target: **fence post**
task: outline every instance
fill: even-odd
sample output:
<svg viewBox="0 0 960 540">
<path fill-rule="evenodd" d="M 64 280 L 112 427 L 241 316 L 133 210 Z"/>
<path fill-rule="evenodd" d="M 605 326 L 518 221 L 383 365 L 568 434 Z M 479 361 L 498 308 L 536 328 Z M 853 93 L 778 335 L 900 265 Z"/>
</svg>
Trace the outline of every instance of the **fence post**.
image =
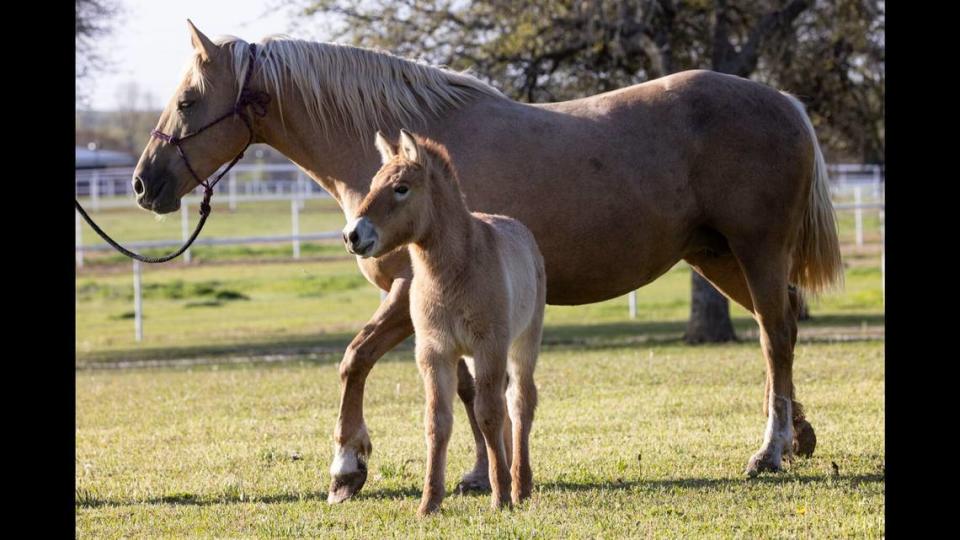
<svg viewBox="0 0 960 540">
<path fill-rule="evenodd" d="M 141 266 L 139 260 L 133 260 L 133 267 L 134 294 L 135 312 L 135 340 L 140 343 L 143 339 L 142 316 L 142 299 L 141 276 Z"/>
<path fill-rule="evenodd" d="M 873 197 L 875 201 L 880 199 L 880 192 L 881 174 L 880 176 L 881 167 L 878 165 L 874 165 L 873 170 Z"/>
<path fill-rule="evenodd" d="M 185 243 L 190 237 L 189 223 L 188 204 L 184 198 L 181 207 L 181 222 L 182 238 Z M 184 264 L 189 264 L 191 261 L 191 250 L 188 248 L 184 253 Z"/>
<path fill-rule="evenodd" d="M 637 313 L 637 294 L 635 290 L 629 293 L 628 295 L 629 315 L 630 319 L 636 319 Z"/>
<path fill-rule="evenodd" d="M 292 236 L 293 250 L 293 259 L 300 259 L 299 223 L 299 206 L 297 198 L 293 198 L 291 201 Z"/>
<path fill-rule="evenodd" d="M 881 243 L 881 282 L 882 302 L 885 306 L 885 210 L 881 209 L 879 212 L 879 216 Z"/>
<path fill-rule="evenodd" d="M 94 170 L 91 176 L 91 188 L 90 192 L 92 209 L 95 211 L 99 211 L 99 172 L 96 170 Z"/>
<path fill-rule="evenodd" d="M 76 231 L 75 233 L 76 255 L 76 266 L 81 269 L 84 265 L 84 255 L 82 233 L 81 217 L 78 211 L 75 211 L 75 227 Z"/>
<path fill-rule="evenodd" d="M 302 170 L 298 169 L 297 172 L 297 190 L 300 201 L 299 200 L 300 209 L 304 209 L 305 201 L 308 195 L 307 190 L 307 184 Z"/>
<path fill-rule="evenodd" d="M 231 170 L 229 174 L 228 185 L 228 190 L 229 210 L 233 213 L 236 209 L 236 181 L 236 171 Z"/>
<path fill-rule="evenodd" d="M 863 247 L 863 211 L 861 206 L 862 204 L 862 187 L 858 185 L 854 187 L 855 205 L 856 241 L 857 247 Z"/>
</svg>

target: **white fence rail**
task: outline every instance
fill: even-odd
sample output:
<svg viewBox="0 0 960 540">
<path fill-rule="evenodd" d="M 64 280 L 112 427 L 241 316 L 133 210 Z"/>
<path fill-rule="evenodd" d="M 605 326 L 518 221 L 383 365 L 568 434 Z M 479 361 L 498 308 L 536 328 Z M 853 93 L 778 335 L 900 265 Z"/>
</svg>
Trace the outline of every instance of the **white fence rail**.
<svg viewBox="0 0 960 540">
<path fill-rule="evenodd" d="M 303 171 L 292 164 L 238 165 L 231 171 L 226 180 L 215 187 L 216 192 L 226 193 L 230 209 L 235 211 L 237 202 L 289 200 L 291 204 L 291 234 L 253 237 L 197 238 L 193 246 L 238 245 L 272 243 L 291 243 L 293 259 L 300 259 L 300 243 L 305 241 L 334 240 L 341 238 L 340 230 L 306 234 L 300 233 L 299 212 L 305 199 L 328 198 L 328 194 L 307 178 Z M 831 176 L 831 190 L 836 211 L 855 211 L 855 236 L 857 247 L 863 246 L 863 211 L 868 210 L 879 210 L 881 253 L 881 288 L 885 297 L 884 175 L 880 165 L 835 164 L 827 166 Z M 131 181 L 133 168 L 120 169 L 78 170 L 76 176 L 76 197 L 85 199 L 93 211 L 109 208 L 136 207 Z M 182 239 L 153 241 L 130 242 L 127 246 L 134 250 L 178 247 L 189 237 L 188 208 L 199 203 L 201 196 L 199 187 L 193 195 L 182 198 L 181 213 Z M 139 342 L 143 339 L 141 280 L 141 264 L 133 261 L 135 321 L 135 339 Z M 113 250 L 108 244 L 83 245 L 81 219 L 77 212 L 76 223 L 76 267 L 84 267 L 84 253 Z M 631 320 L 637 316 L 637 301 L 636 290 L 628 293 L 628 310 Z M 188 249 L 184 254 L 184 263 L 190 263 L 191 255 Z M 839 202 L 852 195 L 853 202 Z M 381 290 L 381 300 L 386 296 Z"/>
</svg>

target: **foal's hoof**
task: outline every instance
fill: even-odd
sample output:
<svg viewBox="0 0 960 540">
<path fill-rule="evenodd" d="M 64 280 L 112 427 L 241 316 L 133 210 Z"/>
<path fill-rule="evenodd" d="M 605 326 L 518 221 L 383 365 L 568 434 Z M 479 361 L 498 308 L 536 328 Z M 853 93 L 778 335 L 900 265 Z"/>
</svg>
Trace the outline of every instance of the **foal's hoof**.
<svg viewBox="0 0 960 540">
<path fill-rule="evenodd" d="M 803 457 L 810 457 L 814 452 L 817 442 L 816 434 L 811 424 L 804 419 L 794 424 L 794 431 L 793 448 L 794 454 Z"/>
<path fill-rule="evenodd" d="M 364 484 L 367 478 L 367 468 L 365 464 L 360 463 L 358 469 L 353 472 L 333 477 L 330 487 L 327 501 L 331 504 L 340 503 L 350 498 L 360 491 Z"/>
<path fill-rule="evenodd" d="M 482 473 L 478 473 L 472 472 L 465 475 L 458 484 L 456 488 L 456 492 L 461 495 L 471 493 L 487 493 L 492 490 L 487 472 L 483 471 Z"/>
<path fill-rule="evenodd" d="M 752 456 L 749 461 L 746 468 L 746 474 L 751 478 L 756 476 L 762 472 L 781 472 L 781 466 L 780 460 L 775 460 L 771 453 L 760 451 Z"/>
</svg>

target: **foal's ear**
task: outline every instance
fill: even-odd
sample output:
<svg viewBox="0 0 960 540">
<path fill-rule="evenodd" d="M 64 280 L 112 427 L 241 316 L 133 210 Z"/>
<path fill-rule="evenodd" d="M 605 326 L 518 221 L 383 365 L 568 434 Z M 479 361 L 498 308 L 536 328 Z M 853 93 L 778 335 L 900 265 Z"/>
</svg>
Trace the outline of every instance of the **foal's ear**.
<svg viewBox="0 0 960 540">
<path fill-rule="evenodd" d="M 385 164 L 389 161 L 396 155 L 397 151 L 396 147 L 389 142 L 380 131 L 377 131 L 375 139 L 375 145 L 381 157 L 382 163 Z"/>
<path fill-rule="evenodd" d="M 422 153 L 418 144 L 412 134 L 404 129 L 400 129 L 400 151 L 402 156 L 408 160 L 422 165 L 421 156 Z"/>
<path fill-rule="evenodd" d="M 217 45 L 213 43 L 210 39 L 197 29 L 189 19 L 187 19 L 188 26 L 191 36 L 191 43 L 195 50 L 199 52 L 204 61 L 208 61 L 216 55 L 219 49 Z"/>
</svg>

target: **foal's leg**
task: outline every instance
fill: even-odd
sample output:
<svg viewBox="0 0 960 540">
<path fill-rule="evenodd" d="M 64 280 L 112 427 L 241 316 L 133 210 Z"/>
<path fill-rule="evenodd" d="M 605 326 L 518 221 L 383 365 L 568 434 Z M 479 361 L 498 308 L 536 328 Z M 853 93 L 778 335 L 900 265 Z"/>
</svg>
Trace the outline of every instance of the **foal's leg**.
<svg viewBox="0 0 960 540">
<path fill-rule="evenodd" d="M 751 477 L 763 471 L 780 471 L 782 457 L 791 455 L 793 447 L 793 384 L 792 377 L 793 351 L 796 329 L 796 318 L 790 304 L 787 287 L 787 257 L 780 245 L 764 250 L 763 246 L 753 245 L 737 252 L 747 282 L 749 286 L 757 320 L 760 326 L 760 339 L 767 366 L 767 378 L 769 382 L 768 417 L 763 442 L 760 449 L 749 460 L 746 471 Z"/>
<path fill-rule="evenodd" d="M 330 468 L 331 480 L 328 497 L 328 503 L 338 503 L 351 497 L 361 489 L 367 477 L 366 461 L 372 448 L 363 417 L 363 397 L 366 376 L 377 360 L 384 354 L 413 333 L 413 327 L 410 319 L 408 299 L 409 279 L 398 279 L 393 282 L 389 293 L 371 319 L 349 345 L 340 365 L 341 393 L 340 411 L 334 435 L 335 443 L 335 456 Z"/>
<path fill-rule="evenodd" d="M 506 409 L 504 391 L 507 357 L 506 351 L 492 349 L 479 353 L 475 355 L 476 391 L 475 413 L 486 443 L 489 466 L 489 478 L 492 490 L 492 507 L 497 508 L 510 503 L 510 474 L 507 460 L 503 434 L 504 430 L 503 426 Z"/>
<path fill-rule="evenodd" d="M 476 393 L 474 380 L 464 359 L 460 359 L 458 366 L 458 380 L 457 393 L 464 405 L 475 443 L 476 458 L 474 468 L 463 476 L 457 487 L 457 492 L 461 493 L 472 492 L 486 492 L 490 490 L 487 453 L 483 435 L 476 420 L 475 407 L 475 397 Z"/>
<path fill-rule="evenodd" d="M 529 448 L 529 440 L 537 399 L 537 390 L 533 379 L 534 370 L 540 347 L 542 321 L 539 321 L 518 338 L 511 348 L 508 369 L 510 382 L 507 394 L 507 401 L 512 423 L 513 454 L 511 466 L 512 487 L 511 492 L 512 503 L 517 504 L 531 495 L 533 482 Z"/>
<path fill-rule="evenodd" d="M 427 446 L 427 461 L 423 492 L 417 515 L 422 516 L 438 511 L 445 494 L 445 478 L 446 454 L 453 423 L 453 398 L 457 383 L 456 364 L 456 356 L 443 353 L 427 346 L 417 346 L 417 363 L 424 383 L 426 403 L 424 420 Z"/>
</svg>

